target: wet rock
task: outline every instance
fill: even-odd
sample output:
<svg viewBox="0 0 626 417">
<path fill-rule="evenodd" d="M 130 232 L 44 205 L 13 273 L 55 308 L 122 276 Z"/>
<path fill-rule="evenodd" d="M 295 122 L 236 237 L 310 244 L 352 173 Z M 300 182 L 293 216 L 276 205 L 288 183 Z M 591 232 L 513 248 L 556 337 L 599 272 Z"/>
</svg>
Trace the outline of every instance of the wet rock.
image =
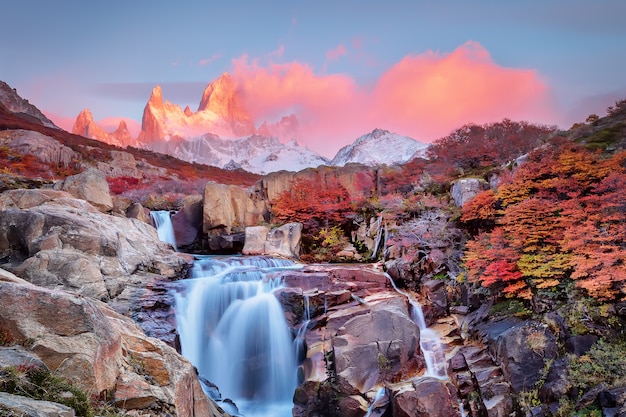
<svg viewBox="0 0 626 417">
<path fill-rule="evenodd" d="M 203 223 L 203 196 L 199 195 L 191 195 L 184 198 L 182 208 L 175 213 L 172 217 L 172 224 L 174 231 L 177 245 L 181 250 L 190 246 L 197 245 L 201 242 Z"/>
<path fill-rule="evenodd" d="M 402 380 L 418 373 L 424 369 L 424 361 L 419 348 L 419 332 L 409 315 L 403 300 L 388 299 L 384 301 L 370 303 L 368 311 L 363 314 L 356 315 L 342 323 L 332 338 L 336 372 L 341 391 L 350 394 L 365 393 L 380 383 Z M 336 317 L 332 315 L 328 319 L 327 328 L 332 328 L 335 320 L 343 321 L 344 317 Z"/>
</svg>

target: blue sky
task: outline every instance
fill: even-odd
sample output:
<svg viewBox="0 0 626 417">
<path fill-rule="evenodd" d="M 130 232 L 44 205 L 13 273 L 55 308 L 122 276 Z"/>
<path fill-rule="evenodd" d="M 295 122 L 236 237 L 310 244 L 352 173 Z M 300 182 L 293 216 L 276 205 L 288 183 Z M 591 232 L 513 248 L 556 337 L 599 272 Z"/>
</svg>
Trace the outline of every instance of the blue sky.
<svg viewBox="0 0 626 417">
<path fill-rule="evenodd" d="M 329 145 L 318 137 L 336 137 L 335 142 L 350 142 L 373 127 L 388 128 L 427 142 L 467 122 L 486 122 L 505 117 L 555 124 L 565 128 L 593 113 L 604 115 L 607 106 L 626 97 L 626 2 L 621 0 L 487 1 L 303 1 L 231 2 L 109 1 L 105 2 L 26 0 L 14 1 L 0 0 L 3 19 L 0 40 L 0 78 L 61 124 L 70 124 L 82 109 L 90 108 L 96 120 L 127 118 L 139 122 L 153 86 L 162 85 L 164 99 L 196 110 L 205 86 L 224 72 L 236 73 L 258 122 L 294 111 L 310 129 L 302 140 L 306 146 L 321 149 Z M 458 107 L 454 116 L 440 120 L 427 112 L 440 113 Z M 275 80 L 274 91 L 263 91 L 264 78 Z M 351 125 L 336 132 L 318 127 L 322 125 Z M 494 79 L 493 85 L 464 91 L 464 84 L 488 85 Z M 434 92 L 430 86 L 444 81 L 446 87 Z"/>
</svg>

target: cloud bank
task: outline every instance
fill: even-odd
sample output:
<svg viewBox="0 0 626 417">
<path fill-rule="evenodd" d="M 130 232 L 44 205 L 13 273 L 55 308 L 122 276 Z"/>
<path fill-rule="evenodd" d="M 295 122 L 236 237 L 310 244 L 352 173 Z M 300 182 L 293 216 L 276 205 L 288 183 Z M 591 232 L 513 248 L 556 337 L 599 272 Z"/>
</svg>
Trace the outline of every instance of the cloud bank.
<svg viewBox="0 0 626 417">
<path fill-rule="evenodd" d="M 497 121 L 506 118 L 542 123 L 553 123 L 557 119 L 554 102 L 548 85 L 535 70 L 507 68 L 494 63 L 487 50 L 478 43 L 469 41 L 448 54 L 430 51 L 416 55 L 408 55 L 384 72 L 373 85 L 361 86 L 351 77 L 343 74 L 316 74 L 309 65 L 298 62 L 260 64 L 258 60 L 244 56 L 233 60 L 233 77 L 243 93 L 247 106 L 256 121 L 277 119 L 295 112 L 300 122 L 300 143 L 327 156 L 332 156 L 340 147 L 350 143 L 359 136 L 375 128 L 383 128 L 427 142 L 434 140 L 469 122 L 478 123 Z M 340 54 L 329 54 L 331 59 L 343 54 L 342 49 Z"/>
</svg>

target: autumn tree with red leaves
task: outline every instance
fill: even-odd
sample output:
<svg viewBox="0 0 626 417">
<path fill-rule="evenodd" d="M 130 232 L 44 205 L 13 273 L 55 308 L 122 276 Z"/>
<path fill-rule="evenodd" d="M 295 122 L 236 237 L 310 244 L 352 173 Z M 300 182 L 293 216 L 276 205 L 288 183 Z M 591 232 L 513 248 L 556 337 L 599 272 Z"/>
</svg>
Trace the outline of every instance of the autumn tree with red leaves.
<svg viewBox="0 0 626 417">
<path fill-rule="evenodd" d="M 470 281 L 478 282 L 508 297 L 518 297 L 527 299 L 546 291 L 553 293 L 572 281 L 589 295 L 602 300 L 620 299 L 626 297 L 626 267 L 624 263 L 626 256 L 626 196 L 622 193 L 626 186 L 626 155 L 622 153 L 607 157 L 562 139 L 557 139 L 529 154 L 528 160 L 494 192 L 488 191 L 479 194 L 475 200 L 464 207 L 461 219 L 476 237 L 468 243 L 464 260 Z"/>
</svg>

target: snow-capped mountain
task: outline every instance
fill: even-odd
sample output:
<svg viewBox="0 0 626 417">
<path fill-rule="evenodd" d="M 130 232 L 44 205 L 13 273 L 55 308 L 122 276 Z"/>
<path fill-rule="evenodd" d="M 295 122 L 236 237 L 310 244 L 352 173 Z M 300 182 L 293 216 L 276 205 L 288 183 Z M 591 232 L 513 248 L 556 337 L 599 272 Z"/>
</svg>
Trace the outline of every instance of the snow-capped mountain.
<svg viewBox="0 0 626 417">
<path fill-rule="evenodd" d="M 336 166 L 341 166 L 353 162 L 373 166 L 381 164 L 392 165 L 406 162 L 418 156 L 424 156 L 426 149 L 429 145 L 419 142 L 411 138 L 380 129 L 376 129 L 371 132 L 356 139 L 355 142 L 340 149 L 334 158 L 331 160 L 330 164 Z"/>
<path fill-rule="evenodd" d="M 167 141 L 151 142 L 147 147 L 152 150 L 163 153 L 169 154 L 183 160 L 231 169 L 242 168 L 250 172 L 261 174 L 282 170 L 297 171 L 310 167 L 315 167 L 328 164 L 328 160 L 305 147 L 299 146 L 294 140 L 285 144 L 280 142 L 277 138 L 254 135 L 238 139 L 222 139 L 215 135 L 207 134 L 200 137 L 190 139 L 174 138 Z"/>
</svg>

